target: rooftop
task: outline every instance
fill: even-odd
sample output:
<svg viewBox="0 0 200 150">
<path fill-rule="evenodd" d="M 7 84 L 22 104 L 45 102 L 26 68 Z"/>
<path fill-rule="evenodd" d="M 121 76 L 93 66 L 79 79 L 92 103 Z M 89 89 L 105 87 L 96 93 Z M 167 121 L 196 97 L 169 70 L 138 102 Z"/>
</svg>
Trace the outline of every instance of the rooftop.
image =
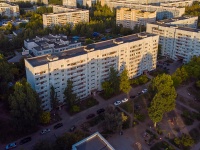
<svg viewBox="0 0 200 150">
<path fill-rule="evenodd" d="M 144 38 L 155 36 L 157 35 L 153 34 L 144 32 L 139 34 L 134 34 L 122 37 L 115 39 L 104 41 L 92 44 L 85 46 L 81 46 L 83 47 L 76 48 L 69 50 L 64 51 L 60 53 L 59 53 L 54 54 L 60 59 L 66 59 L 82 55 L 86 54 L 89 52 L 99 50 L 104 50 L 104 49 L 116 46 L 122 43 L 127 43 L 135 41 L 138 41 Z M 47 55 L 37 57 L 29 58 L 27 60 L 33 67 L 43 65 L 48 63 L 49 62 L 47 59 Z"/>
<path fill-rule="evenodd" d="M 97 132 L 92 135 L 73 145 L 72 148 L 72 150 L 114 150 L 114 149 L 98 132 Z"/>
<path fill-rule="evenodd" d="M 185 20 L 191 18 L 197 18 L 198 20 L 198 16 L 180 16 L 182 17 L 177 17 L 169 19 L 161 20 L 157 22 L 162 23 L 170 23 L 181 20 Z"/>
<path fill-rule="evenodd" d="M 180 30 L 188 31 L 193 32 L 200 32 L 200 29 L 191 28 L 187 27 L 180 27 L 176 25 L 169 24 L 165 24 L 157 22 L 155 23 L 149 23 L 147 24 L 152 24 L 164 27 L 170 27 L 168 28 L 172 27 L 170 28 L 176 28 Z"/>
</svg>

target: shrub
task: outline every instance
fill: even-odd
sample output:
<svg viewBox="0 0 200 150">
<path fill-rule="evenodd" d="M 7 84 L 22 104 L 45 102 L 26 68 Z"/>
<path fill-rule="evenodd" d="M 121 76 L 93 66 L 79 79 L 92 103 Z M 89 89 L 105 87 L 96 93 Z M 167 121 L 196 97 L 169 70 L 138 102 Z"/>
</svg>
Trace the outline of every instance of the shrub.
<svg viewBox="0 0 200 150">
<path fill-rule="evenodd" d="M 136 119 L 142 122 L 146 121 L 145 120 L 145 115 L 144 114 L 136 113 L 135 112 L 134 116 Z"/>
<path fill-rule="evenodd" d="M 80 112 L 80 107 L 77 105 L 73 105 L 72 108 L 72 112 Z"/>
<path fill-rule="evenodd" d="M 42 124 L 46 124 L 50 123 L 51 117 L 50 112 L 42 112 L 41 116 L 40 117 L 40 121 Z"/>
</svg>

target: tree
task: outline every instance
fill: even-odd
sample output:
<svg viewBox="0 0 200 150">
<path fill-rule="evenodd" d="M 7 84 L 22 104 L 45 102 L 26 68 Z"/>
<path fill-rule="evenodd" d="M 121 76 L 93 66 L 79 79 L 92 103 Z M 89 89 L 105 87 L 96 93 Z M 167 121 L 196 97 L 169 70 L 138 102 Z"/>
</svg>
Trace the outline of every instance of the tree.
<svg viewBox="0 0 200 150">
<path fill-rule="evenodd" d="M 55 90 L 53 86 L 52 84 L 50 91 L 51 107 L 54 111 L 58 106 L 57 93 L 56 95 Z"/>
<path fill-rule="evenodd" d="M 130 81 L 129 82 L 128 72 L 126 68 L 125 68 L 121 74 L 120 77 L 120 86 L 119 86 L 121 91 L 127 94 L 128 94 L 131 88 Z"/>
<path fill-rule="evenodd" d="M 106 130 L 114 132 L 119 131 L 121 130 L 122 126 L 122 115 L 121 113 L 117 111 L 115 107 L 107 107 L 105 113 L 105 118 L 104 123 L 103 123 Z"/>
<path fill-rule="evenodd" d="M 69 106 L 73 106 L 76 100 L 76 95 L 73 90 L 73 80 L 72 82 L 69 78 L 67 81 L 67 87 L 65 89 L 64 93 L 65 97 L 65 101 Z"/>
<path fill-rule="evenodd" d="M 109 77 L 110 85 L 117 94 L 119 91 L 119 82 L 118 71 L 117 71 L 112 67 L 111 66 L 110 71 Z"/>
<path fill-rule="evenodd" d="M 53 150 L 53 147 L 50 141 L 44 140 L 38 142 L 34 145 L 33 150 Z"/>
<path fill-rule="evenodd" d="M 113 94 L 114 90 L 113 87 L 112 87 L 110 82 L 109 81 L 106 81 L 102 82 L 102 88 L 104 91 L 105 96 L 108 97 Z"/>
<path fill-rule="evenodd" d="M 124 115 L 124 112 L 121 113 L 122 117 L 122 122 L 126 122 L 128 118 L 128 116 Z"/>
<path fill-rule="evenodd" d="M 31 128 L 31 127 L 35 127 L 38 124 L 41 111 L 41 110 L 40 106 L 41 102 L 37 94 L 31 87 L 29 83 L 28 84 L 24 78 L 22 81 L 18 81 L 14 86 L 14 93 L 10 95 L 9 99 L 10 105 L 11 113 L 14 123 L 19 130 L 24 131 Z"/>
<path fill-rule="evenodd" d="M 153 121 L 155 126 L 157 122 L 161 121 L 164 114 L 165 113 L 170 111 L 174 109 L 175 107 L 175 99 L 177 95 L 175 89 L 173 85 L 173 82 L 170 75 L 165 74 L 159 75 L 151 81 L 150 89 L 152 89 L 153 96 L 153 100 L 151 101 L 150 106 L 148 109 L 149 116 L 152 121 Z"/>
<path fill-rule="evenodd" d="M 181 146 L 188 147 L 189 145 L 189 147 L 193 145 L 194 143 L 194 141 L 191 136 L 186 134 L 182 134 L 182 136 L 178 138 L 175 138 L 174 141 L 176 144 Z"/>
<path fill-rule="evenodd" d="M 50 112 L 42 112 L 40 116 L 40 123 L 45 124 L 46 124 L 50 123 L 51 117 Z"/>
</svg>

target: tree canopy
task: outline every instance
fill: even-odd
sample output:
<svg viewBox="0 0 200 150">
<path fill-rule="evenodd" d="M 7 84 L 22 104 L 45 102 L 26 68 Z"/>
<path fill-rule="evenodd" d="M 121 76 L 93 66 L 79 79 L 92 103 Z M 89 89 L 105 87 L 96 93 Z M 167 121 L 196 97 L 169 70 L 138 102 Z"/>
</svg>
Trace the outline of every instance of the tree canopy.
<svg viewBox="0 0 200 150">
<path fill-rule="evenodd" d="M 65 89 L 64 93 L 65 97 L 65 101 L 69 106 L 73 106 L 74 105 L 77 98 L 76 95 L 73 90 L 73 80 L 72 82 L 69 78 L 67 81 L 67 87 Z"/>
<path fill-rule="evenodd" d="M 41 111 L 41 110 L 40 106 L 41 102 L 38 96 L 35 91 L 31 88 L 30 84 L 25 81 L 25 79 L 21 80 L 23 81 L 18 81 L 14 86 L 14 93 L 10 95 L 9 99 L 10 105 L 11 113 L 13 120 L 13 122 L 19 130 L 24 131 L 31 128 L 31 127 L 35 127 L 38 124 Z"/>
<path fill-rule="evenodd" d="M 127 94 L 128 94 L 131 88 L 131 87 L 128 75 L 128 70 L 125 68 L 120 75 L 120 81 L 119 86 L 121 91 Z"/>
<path fill-rule="evenodd" d="M 159 75 L 152 80 L 150 87 L 152 90 L 153 95 L 154 95 L 152 100 L 148 109 L 149 116 L 150 118 L 155 124 L 155 126 L 157 122 L 161 121 L 164 114 L 164 113 L 169 112 L 175 108 L 175 103 L 176 95 L 177 97 L 176 91 L 173 85 L 173 82 L 170 75 L 164 74 L 160 74 L 162 75 Z"/>
</svg>

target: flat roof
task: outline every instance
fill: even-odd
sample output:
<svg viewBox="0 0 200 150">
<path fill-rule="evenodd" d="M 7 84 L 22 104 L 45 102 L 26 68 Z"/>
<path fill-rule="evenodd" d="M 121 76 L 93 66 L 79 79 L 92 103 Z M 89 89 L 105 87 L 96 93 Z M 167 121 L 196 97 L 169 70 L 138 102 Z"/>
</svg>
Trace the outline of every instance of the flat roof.
<svg viewBox="0 0 200 150">
<path fill-rule="evenodd" d="M 192 18 L 197 18 L 198 20 L 198 16 L 180 16 L 182 17 L 178 17 L 167 19 L 161 20 L 156 22 L 163 23 L 169 23 L 181 20 L 184 20 Z"/>
<path fill-rule="evenodd" d="M 88 137 L 77 143 L 72 146 L 72 150 L 114 150 L 114 148 L 108 143 L 106 139 L 101 136 L 97 131 L 96 133 L 95 133 Z"/>
<path fill-rule="evenodd" d="M 193 32 L 200 32 L 200 29 L 191 28 L 187 27 L 181 27 L 176 25 L 170 24 L 164 24 L 156 22 L 157 23 L 149 23 L 147 24 L 152 24 L 164 27 L 168 27 L 171 28 L 169 27 L 175 28 L 181 30 Z"/>
<path fill-rule="evenodd" d="M 55 55 L 60 59 L 66 59 L 82 55 L 89 53 L 84 49 L 90 50 L 93 49 L 93 51 L 100 50 L 104 50 L 104 49 L 113 47 L 118 45 L 117 42 L 130 43 L 128 42 L 138 41 L 144 38 L 149 37 L 156 36 L 158 35 L 150 33 L 144 32 L 140 33 L 139 33 L 140 36 L 137 35 L 139 34 L 135 34 L 130 35 L 110 40 L 100 42 L 91 44 L 77 48 L 66 50 L 59 53 L 53 54 Z M 49 55 L 44 55 L 42 56 L 35 57 L 31 58 L 28 58 L 27 60 L 33 67 L 43 65 L 49 62 L 47 59 L 47 56 Z M 114 41 L 116 42 L 113 42 Z"/>
</svg>

